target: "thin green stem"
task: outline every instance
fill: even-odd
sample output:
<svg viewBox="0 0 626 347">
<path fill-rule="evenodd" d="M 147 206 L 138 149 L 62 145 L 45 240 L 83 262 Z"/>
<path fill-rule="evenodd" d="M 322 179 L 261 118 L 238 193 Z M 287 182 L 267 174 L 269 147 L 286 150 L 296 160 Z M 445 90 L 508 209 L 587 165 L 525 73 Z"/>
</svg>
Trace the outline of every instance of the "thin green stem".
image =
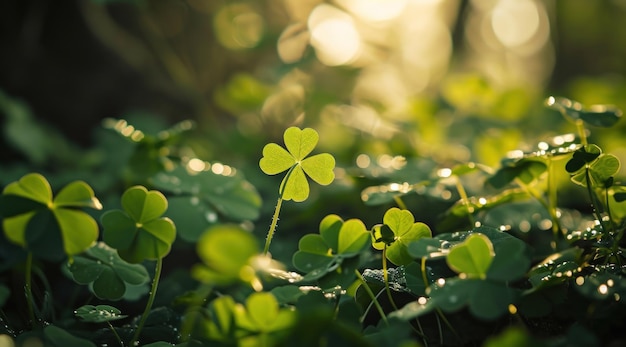
<svg viewBox="0 0 626 347">
<path fill-rule="evenodd" d="M 111 330 L 118 341 L 121 347 L 124 347 L 124 344 L 121 338 L 115 329 L 109 321 L 107 321 L 107 323 L 110 329 Z"/>
<path fill-rule="evenodd" d="M 553 250 L 556 250 L 559 237 L 561 230 L 560 224 L 557 213 L 557 198 L 558 200 L 554 171 L 554 167 L 553 162 L 551 157 L 548 157 L 548 176 L 547 180 L 548 188 L 548 203 L 547 209 L 550 216 L 552 220 L 553 242 Z"/>
<path fill-rule="evenodd" d="M 422 257 L 421 260 L 421 265 L 420 269 L 422 274 L 422 278 L 425 286 L 425 290 L 427 290 L 429 288 L 429 284 L 426 273 L 426 257 Z"/>
<path fill-rule="evenodd" d="M 473 215 L 474 210 L 473 209 L 469 204 L 469 199 L 465 190 L 458 176 L 455 176 L 455 181 L 456 187 L 461 199 L 467 210 L 468 214 L 468 219 L 471 224 L 472 227 L 475 226 L 475 221 Z"/>
<path fill-rule="evenodd" d="M 585 167 L 585 175 L 586 185 L 587 191 L 589 195 L 592 212 L 600 224 L 603 231 L 606 231 L 602 218 L 601 211 L 598 209 L 602 207 L 592 189 L 591 184 L 591 179 L 589 171 L 590 171 L 588 167 Z"/>
<path fill-rule="evenodd" d="M 357 277 L 372 300 L 372 302 L 375 306 L 385 324 L 388 324 L 387 318 L 381 306 L 376 297 L 372 291 L 367 284 L 367 283 L 359 271 L 355 269 L 355 273 Z"/>
<path fill-rule="evenodd" d="M 407 210 L 408 209 L 406 205 L 403 200 L 402 200 L 400 196 L 396 195 L 394 195 L 393 199 L 400 209 L 405 210 Z"/>
<path fill-rule="evenodd" d="M 34 310 L 33 305 L 34 299 L 32 291 L 32 272 L 33 254 L 32 252 L 28 252 L 26 260 L 25 269 L 25 285 L 27 305 L 28 314 L 31 326 L 34 326 L 35 322 Z"/>
<path fill-rule="evenodd" d="M 277 202 L 268 233 L 267 235 L 263 253 L 265 255 L 267 255 L 277 224 L 282 203 L 283 199 L 282 200 L 282 195 L 281 193 L 281 197 L 279 197 Z"/>
<path fill-rule="evenodd" d="M 588 144 L 586 131 L 584 127 L 584 123 L 582 120 L 578 119 L 575 123 L 577 130 L 581 140 L 581 144 L 584 146 L 588 146 L 586 145 Z"/>
<path fill-rule="evenodd" d="M 149 314 L 155 299 L 159 280 L 161 274 L 162 268 L 162 258 L 157 258 L 155 272 L 151 287 L 150 293 L 146 307 L 142 315 L 139 323 L 136 329 L 132 339 L 129 345 L 132 347 L 138 345 L 138 339 L 142 330 L 148 315 Z"/>
<path fill-rule="evenodd" d="M 538 194 L 531 188 L 518 178 L 516 178 L 515 181 L 519 186 L 523 188 L 526 192 L 543 206 L 549 214 L 552 222 L 553 240 L 551 244 L 552 249 L 556 251 L 558 240 L 561 230 L 560 222 L 557 214 L 556 207 L 552 208 L 549 201 L 547 202 Z"/>
<path fill-rule="evenodd" d="M 278 223 L 280 210 L 282 205 L 283 197 L 284 192 L 286 184 L 292 172 L 295 167 L 295 165 L 289 169 L 283 180 L 279 189 L 279 196 L 272 219 L 267 235 L 263 253 L 265 256 L 269 252 L 269 248 Z"/>
<path fill-rule="evenodd" d="M 391 290 L 390 290 L 388 277 L 387 260 L 386 255 L 387 245 L 385 244 L 383 248 L 382 255 L 383 278 L 384 279 L 385 289 L 387 293 L 388 298 L 394 310 L 398 310 L 398 309 L 392 296 Z"/>
</svg>

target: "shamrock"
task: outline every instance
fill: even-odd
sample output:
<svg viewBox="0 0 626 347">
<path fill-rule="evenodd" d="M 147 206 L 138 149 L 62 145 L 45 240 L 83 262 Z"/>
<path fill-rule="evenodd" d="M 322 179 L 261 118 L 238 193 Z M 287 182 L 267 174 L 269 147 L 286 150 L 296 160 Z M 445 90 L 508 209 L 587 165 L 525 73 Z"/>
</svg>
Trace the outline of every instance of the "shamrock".
<svg viewBox="0 0 626 347">
<path fill-rule="evenodd" d="M 275 143 L 269 143 L 263 149 L 263 157 L 258 164 L 263 172 L 269 175 L 274 175 L 288 170 L 280 185 L 279 192 L 283 200 L 292 200 L 299 202 L 306 200 L 309 195 L 309 186 L 305 173 L 316 182 L 322 185 L 329 185 L 334 179 L 334 172 L 335 160 L 333 156 L 327 153 L 319 154 L 306 158 L 318 143 L 319 135 L 314 129 L 308 128 L 302 129 L 295 127 L 289 127 L 284 133 L 284 142 L 287 150 Z"/>
<path fill-rule="evenodd" d="M 401 210 L 395 207 L 387 210 L 383 217 L 383 224 L 376 225 L 372 229 L 372 244 L 375 249 L 380 250 L 386 249 L 386 257 L 393 263 L 397 265 L 408 265 L 413 259 L 407 250 L 408 244 L 422 238 L 432 237 L 431 229 L 425 224 L 421 222 L 416 222 L 412 213 L 407 210 Z"/>
</svg>

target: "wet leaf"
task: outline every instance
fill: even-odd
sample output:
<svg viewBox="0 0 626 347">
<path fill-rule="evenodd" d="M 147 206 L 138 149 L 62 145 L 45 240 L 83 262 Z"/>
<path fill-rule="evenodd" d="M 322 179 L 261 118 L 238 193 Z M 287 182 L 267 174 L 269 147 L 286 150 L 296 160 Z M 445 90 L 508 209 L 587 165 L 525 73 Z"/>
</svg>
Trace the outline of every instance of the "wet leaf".
<svg viewBox="0 0 626 347">
<path fill-rule="evenodd" d="M 120 310 L 114 307 L 107 305 L 84 305 L 79 308 L 75 311 L 75 315 L 80 318 L 84 321 L 88 322 L 97 323 L 108 322 L 118 320 L 127 317 L 126 315 L 122 315 Z"/>
<path fill-rule="evenodd" d="M 562 97 L 556 97 L 550 96 L 546 101 L 546 105 L 551 108 L 560 111 L 565 117 L 574 122 L 581 120 L 589 125 L 600 127 L 611 127 L 617 123 L 621 117 L 622 113 L 619 109 L 612 105 L 593 105 L 585 108 L 581 103 Z"/>
</svg>

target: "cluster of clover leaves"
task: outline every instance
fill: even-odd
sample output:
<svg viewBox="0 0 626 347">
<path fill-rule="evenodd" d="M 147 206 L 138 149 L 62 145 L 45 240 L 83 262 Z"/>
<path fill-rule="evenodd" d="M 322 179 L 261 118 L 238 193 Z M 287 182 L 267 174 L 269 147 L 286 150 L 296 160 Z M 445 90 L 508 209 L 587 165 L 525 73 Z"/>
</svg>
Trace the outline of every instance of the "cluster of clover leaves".
<svg viewBox="0 0 626 347">
<path fill-rule="evenodd" d="M 415 345 L 417 340 L 425 344 L 448 345 L 474 343 L 473 330 L 508 316 L 524 322 L 547 317 L 565 301 L 560 295 L 572 289 L 587 299 L 596 310 L 621 305 L 626 294 L 623 248 L 626 190 L 613 179 L 619 168 L 618 158 L 602 152 L 599 146 L 587 143 L 586 125 L 610 127 L 616 123 L 622 113 L 609 107 L 586 107 L 564 98 L 549 98 L 548 106 L 558 110 L 577 126 L 578 136 L 554 145 L 543 142 L 536 151 L 503 160 L 501 168 L 487 175 L 486 183 L 501 190 L 497 195 L 474 197 L 466 195 L 459 177 L 485 169 L 473 162 L 438 172 L 431 185 L 453 177 L 461 198 L 442 216 L 447 225 L 469 225 L 436 235 L 401 202 L 404 195 L 422 191 L 381 189 L 376 201 L 396 202 L 399 207 L 387 208 L 380 223 L 368 228 L 362 220 L 331 214 L 320 220 L 318 232 L 303 235 L 292 258 L 294 272 L 271 257 L 269 251 L 283 201 L 303 202 L 311 195 L 307 176 L 323 186 L 333 183 L 335 160 L 329 153 L 311 155 L 320 137 L 314 129 L 291 127 L 284 132 L 285 148 L 273 142 L 265 146 L 258 166 L 269 176 L 286 172 L 279 186 L 277 203 L 262 251 L 255 236 L 238 224 L 215 224 L 197 237 L 196 250 L 201 262 L 191 267 L 191 276 L 200 283 L 196 291 L 179 296 L 186 308 L 176 320 L 181 332 L 174 338 L 176 345 L 272 346 L 295 342 L 305 345 Z M 121 208 L 106 211 L 99 219 L 104 231 L 101 240 L 97 221 L 82 209 L 103 209 L 92 188 L 80 180 L 68 184 L 54 196 L 46 178 L 33 172 L 6 186 L 0 198 L 0 208 L 5 237 L 27 251 L 25 270 L 25 294 L 31 328 L 40 328 L 45 342 L 53 346 L 93 346 L 90 341 L 73 335 L 61 326 L 39 320 L 41 308 L 31 291 L 33 260 L 67 260 L 68 273 L 77 284 L 87 285 L 99 300 L 118 301 L 131 287 L 148 283 L 151 278 L 143 263 L 156 262 L 145 311 L 128 326 L 116 327 L 111 323 L 128 318 L 126 314 L 111 305 L 83 305 L 75 310 L 75 316 L 87 323 L 106 323 L 120 346 L 136 346 L 148 333 L 141 333 L 152 313 L 164 258 L 169 254 L 178 232 L 173 222 L 165 216 L 169 201 L 161 192 L 140 186 L 129 187 L 120 198 Z M 528 198 L 541 202 L 552 220 L 553 254 L 538 262 L 526 242 L 503 229 L 482 224 L 485 213 L 498 206 Z M 572 182 L 587 189 L 595 223 L 586 230 L 568 230 L 563 227 L 552 180 L 554 161 L 567 158 L 566 170 Z M 534 341 L 514 330 L 489 344 L 514 342 L 528 347 Z M 580 323 L 570 325 L 566 343 L 575 341 L 586 328 Z M 172 178 L 181 173 L 175 171 L 156 183 L 173 190 Z M 225 203 L 219 206 L 225 211 L 246 207 L 249 213 L 254 202 L 242 205 Z M 184 191 L 196 192 L 198 177 L 190 179 Z M 235 295 L 227 291 L 240 286 L 248 289 Z M 426 184 L 400 182 L 408 188 Z M 598 342 L 585 334 L 586 341 Z"/>
</svg>

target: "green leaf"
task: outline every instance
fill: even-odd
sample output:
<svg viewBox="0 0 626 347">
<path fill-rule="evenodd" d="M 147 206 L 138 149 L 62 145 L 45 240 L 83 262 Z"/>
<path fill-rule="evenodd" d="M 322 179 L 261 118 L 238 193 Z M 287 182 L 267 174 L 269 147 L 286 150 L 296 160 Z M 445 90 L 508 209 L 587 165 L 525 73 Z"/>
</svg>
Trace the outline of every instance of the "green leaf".
<svg viewBox="0 0 626 347">
<path fill-rule="evenodd" d="M 309 187 L 306 175 L 310 176 L 314 181 L 322 185 L 329 185 L 334 179 L 334 173 L 335 159 L 329 154 L 323 153 L 304 159 L 310 154 L 317 144 L 319 137 L 318 133 L 310 128 L 300 129 L 296 127 L 290 127 L 284 131 L 284 140 L 287 150 L 274 143 L 267 144 L 263 149 L 263 156 L 259 162 L 260 169 L 269 176 L 289 170 L 279 186 L 279 192 L 282 199 L 300 202 L 306 200 L 309 195 Z"/>
<path fill-rule="evenodd" d="M 539 178 L 547 169 L 547 165 L 543 162 L 535 158 L 531 159 L 521 158 L 522 159 L 506 160 L 502 162 L 502 167 L 492 176 L 487 179 L 487 183 L 494 187 L 499 189 L 504 187 L 515 179 L 519 179 L 524 183 L 528 184 Z"/>
<path fill-rule="evenodd" d="M 284 131 L 284 142 L 289 153 L 293 156 L 296 161 L 300 161 L 310 154 L 317 144 L 319 139 L 319 135 L 314 129 L 306 128 L 302 130 L 296 127 L 290 127 Z"/>
<path fill-rule="evenodd" d="M 447 262 L 450 267 L 457 272 L 465 275 L 470 278 L 485 278 L 488 270 L 494 257 L 493 245 L 487 236 L 479 233 L 474 233 L 466 238 L 465 241 L 451 248 L 447 256 Z"/>
<path fill-rule="evenodd" d="M 572 173 L 571 180 L 578 185 L 585 187 L 587 186 L 587 169 L 589 172 L 589 179 L 592 187 L 604 188 L 606 182 L 612 178 L 619 170 L 620 166 L 620 162 L 618 158 L 611 154 L 601 154 L 586 167 L 583 167 Z M 571 161 L 567 163 L 570 164 Z"/>
<path fill-rule="evenodd" d="M 93 189 L 86 183 L 82 181 L 75 181 L 65 186 L 55 197 L 53 202 L 54 206 L 61 207 L 86 207 L 93 208 L 98 210 L 102 209 L 102 206 L 98 199 L 95 198 Z"/>
<path fill-rule="evenodd" d="M 80 284 L 91 284 L 94 293 L 99 299 L 117 300 L 123 297 L 129 285 L 139 285 L 148 282 L 150 276 L 142 264 L 129 264 L 120 258 L 115 249 L 108 247 L 104 242 L 100 242 L 81 254 L 76 256 L 71 264 L 69 264 L 69 270 L 74 280 Z"/>
<path fill-rule="evenodd" d="M 329 185 L 333 181 L 335 176 L 332 169 L 335 165 L 335 160 L 333 156 L 327 153 L 321 153 L 323 154 L 318 154 L 305 159 L 301 163 L 302 168 L 307 175 L 317 183 L 321 185 Z M 331 168 L 330 170 L 327 168 Z"/>
<path fill-rule="evenodd" d="M 581 120 L 587 124 L 600 127 L 610 127 L 616 124 L 621 117 L 622 113 L 619 109 L 612 105 L 593 105 L 585 108 L 581 103 L 562 97 L 556 97 L 550 96 L 546 101 L 546 105 L 551 108 L 559 111 L 567 118 L 573 121 Z"/>
<path fill-rule="evenodd" d="M 122 206 L 126 213 L 137 223 L 143 223 L 151 221 L 161 216 L 167 209 L 167 200 L 163 194 L 158 191 L 148 191 L 144 186 L 135 186 L 126 190 L 122 196 L 121 201 Z"/>
<path fill-rule="evenodd" d="M 285 171 L 295 165 L 296 161 L 293 156 L 282 147 L 274 143 L 266 144 L 263 150 L 263 156 L 260 161 L 259 165 L 263 172 L 269 175 L 274 175 Z"/>
<path fill-rule="evenodd" d="M 249 331 L 264 333 L 270 333 L 285 330 L 295 323 L 296 312 L 287 308 L 283 309 L 279 308 L 277 300 L 271 293 L 266 292 L 252 293 L 246 300 L 245 309 L 239 305 L 235 311 L 236 315 L 236 322 L 237 326 Z"/>
<path fill-rule="evenodd" d="M 94 343 L 90 341 L 85 339 L 79 338 L 69 333 L 63 329 L 53 325 L 48 325 L 43 329 L 44 337 L 46 342 L 45 345 L 52 347 L 97 347 Z"/>
<path fill-rule="evenodd" d="M 53 200 L 52 191 L 47 180 L 41 174 L 27 174 L 18 181 L 10 183 L 4 190 L 0 205 L 16 204 L 7 208 L 7 212 L 2 212 L 5 217 L 3 224 L 7 239 L 33 252 L 36 256 L 48 259 L 52 259 L 63 253 L 70 256 L 80 253 L 92 245 L 98 239 L 99 229 L 97 223 L 90 215 L 75 208 L 86 207 L 101 209 L 101 205 L 90 186 L 81 181 L 71 182 L 63 188 Z"/>
<path fill-rule="evenodd" d="M 48 206 L 52 203 L 52 190 L 48 181 L 40 174 L 36 173 L 32 173 L 24 176 L 17 181 L 9 184 L 4 188 L 3 194 L 14 195 L 24 197 Z"/>
<path fill-rule="evenodd" d="M 383 217 L 383 222 L 394 233 L 393 242 L 389 243 L 386 254 L 388 259 L 396 265 L 408 265 L 413 259 L 409 254 L 407 248 L 410 243 L 419 239 L 432 236 L 431 230 L 426 224 L 419 222 L 415 222 L 414 217 L 410 211 L 406 210 L 401 210 L 395 207 L 386 211 Z M 385 242 L 373 240 L 372 244 L 375 249 L 383 249 Z M 386 235 L 384 239 L 389 241 L 391 235 Z"/>
<path fill-rule="evenodd" d="M 144 260 L 154 260 L 165 257 L 169 252 L 177 234 L 174 224 L 169 218 L 164 217 L 158 218 L 167 210 L 167 199 L 158 191 L 148 191 L 144 186 L 135 186 L 126 190 L 122 197 L 122 205 L 125 211 L 119 210 L 108 211 L 100 217 L 104 228 L 104 241 L 112 247 L 117 249 L 120 256 L 125 260 L 132 263 L 138 263 Z"/>
<path fill-rule="evenodd" d="M 97 323 L 108 322 L 118 320 L 127 317 L 126 315 L 122 315 L 120 310 L 114 307 L 107 305 L 84 305 L 79 308 L 75 311 L 75 315 L 80 318 L 86 322 Z"/>
<path fill-rule="evenodd" d="M 237 226 L 233 225 L 220 225 L 209 228 L 200 238 L 197 244 L 197 252 L 203 263 L 192 268 L 192 275 L 197 279 L 208 284 L 212 282 L 221 285 L 226 285 L 241 281 L 245 283 L 249 283 L 256 280 L 254 273 L 250 273 L 250 271 L 254 272 L 250 265 L 252 258 L 258 254 L 258 245 L 256 240 L 253 235 Z"/>
<path fill-rule="evenodd" d="M 308 234 L 302 237 L 299 242 L 299 250 L 293 255 L 292 260 L 294 267 L 300 271 L 307 273 L 305 280 L 318 280 L 329 274 L 338 274 L 346 281 L 353 280 L 353 273 L 345 269 L 355 265 L 347 259 L 357 259 L 360 254 L 367 249 L 370 242 L 370 235 L 362 221 L 355 219 L 351 219 L 344 222 L 338 215 L 327 215 L 320 223 L 320 234 Z"/>
<path fill-rule="evenodd" d="M 172 200 L 179 199 L 176 203 L 181 205 L 184 198 L 188 199 L 185 205 L 190 209 L 200 211 L 199 218 L 206 221 L 200 220 L 196 226 L 190 225 L 195 230 L 189 234 L 199 234 L 212 224 L 221 219 L 229 219 L 233 221 L 244 221 L 258 218 L 261 205 L 261 198 L 255 188 L 239 174 L 232 176 L 219 175 L 209 171 L 202 171 L 191 175 L 185 168 L 178 167 L 171 171 L 162 172 L 154 176 L 151 181 L 156 188 L 174 194 L 175 198 L 170 200 L 170 206 L 168 213 L 177 225 L 181 220 L 184 224 L 189 215 L 176 208 L 185 206 L 173 206 Z M 181 233 L 188 233 L 180 226 Z"/>
</svg>

